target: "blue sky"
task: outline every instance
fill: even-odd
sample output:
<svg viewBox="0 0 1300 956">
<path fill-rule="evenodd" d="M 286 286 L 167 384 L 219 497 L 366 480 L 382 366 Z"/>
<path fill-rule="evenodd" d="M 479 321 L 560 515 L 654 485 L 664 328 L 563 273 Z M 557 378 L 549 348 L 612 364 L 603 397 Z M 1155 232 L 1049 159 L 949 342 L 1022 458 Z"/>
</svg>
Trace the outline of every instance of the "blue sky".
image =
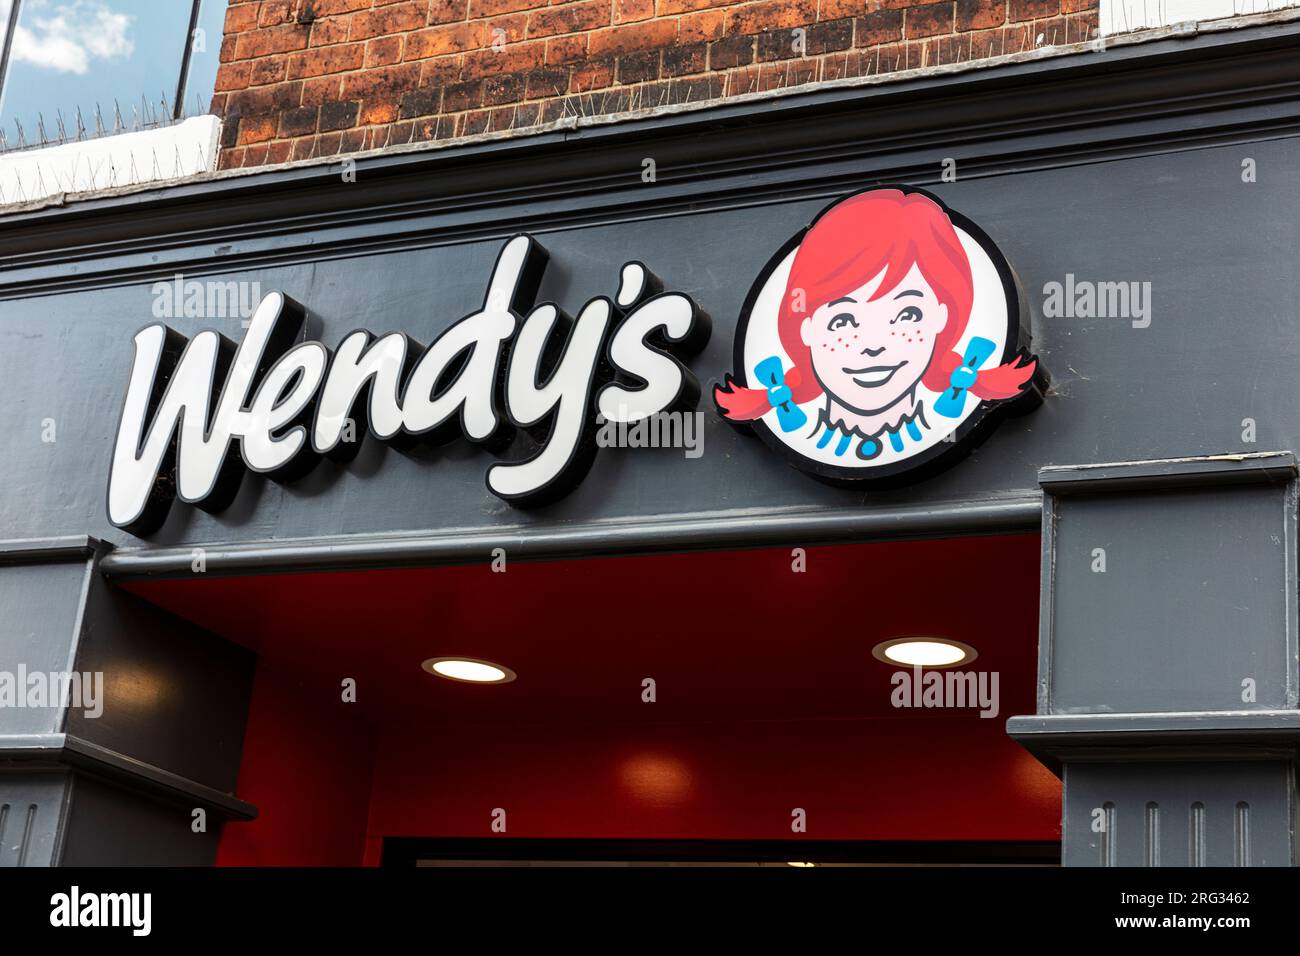
<svg viewBox="0 0 1300 956">
<path fill-rule="evenodd" d="M 69 133 L 75 129 L 75 112 L 80 106 L 87 129 L 93 129 L 94 104 L 100 103 L 106 126 L 112 126 L 114 98 L 120 103 L 124 121 L 130 125 L 132 105 L 139 109 L 142 94 L 156 110 L 165 92 L 169 104 L 174 98 L 190 15 L 190 0 L 20 0 L 20 12 L 0 101 L 0 117 L 10 144 L 16 142 L 15 116 L 22 122 L 29 143 L 36 139 L 37 112 L 44 113 L 46 135 L 56 137 L 56 111 L 61 110 Z M 199 93 L 206 112 L 218 61 L 225 0 L 204 0 L 199 25 L 204 31 L 204 51 L 195 51 L 186 103 L 189 114 L 195 112 L 195 92 Z M 7 12 L 11 0 L 0 0 L 0 13 Z"/>
</svg>

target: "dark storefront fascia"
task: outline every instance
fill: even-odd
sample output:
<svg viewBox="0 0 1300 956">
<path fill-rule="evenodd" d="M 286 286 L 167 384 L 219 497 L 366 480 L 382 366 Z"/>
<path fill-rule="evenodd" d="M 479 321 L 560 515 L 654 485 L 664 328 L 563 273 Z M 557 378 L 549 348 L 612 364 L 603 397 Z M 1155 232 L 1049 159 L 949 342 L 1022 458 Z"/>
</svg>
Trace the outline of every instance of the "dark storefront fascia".
<svg viewBox="0 0 1300 956">
<path fill-rule="evenodd" d="M 1064 863 L 1295 864 L 1297 708 L 1296 449 L 1300 442 L 1293 256 L 1300 176 L 1300 27 L 1282 23 L 861 88 L 840 88 L 516 139 L 358 159 L 353 182 L 333 163 L 259 172 L 22 212 L 0 221 L 4 482 L 0 511 L 0 648 L 32 668 L 111 671 L 145 655 L 188 690 L 160 720 L 96 722 L 58 711 L 0 713 L 0 794 L 25 813 L 21 840 L 0 846 L 0 863 L 212 862 L 220 827 L 195 841 L 182 805 L 237 820 L 257 812 L 234 795 L 253 671 L 249 655 L 209 638 L 191 640 L 119 593 L 118 584 L 190 574 L 198 547 L 208 575 L 477 563 L 501 547 L 518 560 L 1043 531 L 1038 714 L 1012 717 L 1007 731 L 1064 779 Z M 330 345 L 355 328 L 430 335 L 475 306 L 503 241 L 523 231 L 544 241 L 552 257 L 542 296 L 573 304 L 614 292 L 619 265 L 637 257 L 713 316 L 712 339 L 688 364 L 705 386 L 706 454 L 687 468 L 679 456 L 601 457 L 578 489 L 543 511 L 519 511 L 488 496 L 482 478 L 492 456 L 475 451 L 420 462 L 389 454 L 382 467 L 319 469 L 288 488 L 247 475 L 232 506 L 216 515 L 177 502 L 163 528 L 142 540 L 109 525 L 105 489 L 133 334 L 146 322 L 147 287 L 177 275 L 254 281 L 300 300 L 318 323 L 311 335 Z M 1041 407 L 1005 421 L 971 458 L 917 485 L 871 492 L 822 484 L 798 473 L 716 417 L 706 396 L 731 365 L 734 323 L 753 278 L 776 249 L 833 198 L 879 183 L 919 185 L 982 225 L 1015 268 L 1037 354 L 1052 380 Z M 1045 318 L 1040 289 L 1069 275 L 1099 281 L 1150 281 L 1155 314 L 1145 329 L 1123 319 Z M 1190 802 L 1204 812 L 1155 827 L 1150 808 Z M 40 442 L 40 421 L 58 422 L 58 441 Z M 188 336 L 212 322 L 180 319 L 172 324 Z M 943 181 L 944 160 L 955 160 L 957 181 Z M 1110 566 L 1095 574 L 1098 547 Z"/>
</svg>

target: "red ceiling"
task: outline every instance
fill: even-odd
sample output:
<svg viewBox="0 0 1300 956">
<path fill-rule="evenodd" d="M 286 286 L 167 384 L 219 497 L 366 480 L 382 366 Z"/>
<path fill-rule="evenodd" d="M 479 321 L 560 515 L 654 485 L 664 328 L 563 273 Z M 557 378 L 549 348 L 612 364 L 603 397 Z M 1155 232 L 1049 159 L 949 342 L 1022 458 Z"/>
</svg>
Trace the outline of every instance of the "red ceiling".
<svg viewBox="0 0 1300 956">
<path fill-rule="evenodd" d="M 641 721 L 887 718 L 912 720 L 940 715 L 890 706 L 892 668 L 871 658 L 871 648 L 883 639 L 912 634 L 958 638 L 979 650 L 975 669 L 1000 673 L 1001 718 L 1034 709 L 1039 543 L 1038 536 L 996 536 L 808 548 L 804 573 L 794 573 L 790 548 L 508 564 L 501 574 L 486 561 L 477 566 L 131 581 L 123 587 L 258 653 L 263 664 L 299 678 L 305 691 L 335 700 L 343 678 L 357 679 L 358 708 L 375 728 L 416 720 L 519 721 L 582 719 Z M 423 673 L 420 662 L 437 656 L 468 656 L 502 663 L 519 673 L 517 682 L 498 686 L 465 685 Z M 640 700 L 644 677 L 657 681 L 657 703 Z"/>
<path fill-rule="evenodd" d="M 387 836 L 490 836 L 493 808 L 509 808 L 509 834 L 522 837 L 792 839 L 790 807 L 807 808 L 810 838 L 865 840 L 1059 839 L 1060 782 L 1005 735 L 1005 717 L 1035 708 L 1039 537 L 999 536 L 809 548 L 804 572 L 795 573 L 789 548 L 509 564 L 503 574 L 477 566 L 133 581 L 122 586 L 260 654 L 238 790 L 261 810 L 257 821 L 225 826 L 219 860 L 229 864 L 375 863 Z M 974 670 L 999 673 L 1000 709 L 997 719 L 981 719 L 972 711 L 896 709 L 891 704 L 893 668 L 871 657 L 874 644 L 904 634 L 958 638 L 978 649 Z M 422 672 L 421 661 L 443 655 L 494 660 L 517 671 L 518 681 L 499 686 L 463 685 Z M 341 703 L 340 681 L 355 678 L 359 702 Z M 657 702 L 642 702 L 643 679 L 656 680 Z"/>
</svg>

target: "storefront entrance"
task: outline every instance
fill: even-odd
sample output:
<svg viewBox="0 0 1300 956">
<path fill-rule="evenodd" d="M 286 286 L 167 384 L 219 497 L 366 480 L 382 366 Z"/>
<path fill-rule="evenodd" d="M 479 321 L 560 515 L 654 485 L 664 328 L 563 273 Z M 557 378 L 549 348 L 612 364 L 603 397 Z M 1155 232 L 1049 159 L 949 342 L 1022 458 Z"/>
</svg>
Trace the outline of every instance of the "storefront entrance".
<svg viewBox="0 0 1300 956">
<path fill-rule="evenodd" d="M 127 581 L 121 587 L 257 654 L 257 668 L 238 784 L 239 796 L 259 808 L 256 821 L 227 823 L 217 859 L 224 864 L 343 864 L 460 859 L 717 862 L 1050 862 L 1059 856 L 1060 784 L 1004 731 L 1007 716 L 1033 711 L 1037 654 L 1038 536 L 1008 535 L 801 548 L 776 548 L 532 562 L 341 572 Z M 913 686 L 914 670 L 872 656 L 877 645 L 904 636 L 962 641 L 978 654 L 968 665 L 924 673 L 972 673 L 967 701 Z M 487 660 L 513 670 L 518 679 L 498 686 L 461 683 L 431 675 L 420 664 L 438 656 Z"/>
</svg>

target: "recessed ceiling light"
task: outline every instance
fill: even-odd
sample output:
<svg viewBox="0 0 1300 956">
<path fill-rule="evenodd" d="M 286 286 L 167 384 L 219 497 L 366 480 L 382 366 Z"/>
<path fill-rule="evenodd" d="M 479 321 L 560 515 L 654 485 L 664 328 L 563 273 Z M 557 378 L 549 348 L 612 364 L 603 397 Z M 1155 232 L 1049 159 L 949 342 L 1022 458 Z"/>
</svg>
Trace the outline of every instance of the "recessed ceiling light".
<svg viewBox="0 0 1300 956">
<path fill-rule="evenodd" d="M 508 668 L 485 661 L 466 658 L 441 657 L 425 660 L 421 666 L 426 671 L 448 679 L 464 682 L 486 684 L 499 684 L 514 681 L 517 675 Z"/>
<path fill-rule="evenodd" d="M 978 655 L 974 648 L 962 642 L 944 638 L 922 637 L 906 637 L 882 642 L 874 647 L 872 653 L 876 659 L 889 664 L 937 668 L 954 667 L 974 661 Z"/>
</svg>

